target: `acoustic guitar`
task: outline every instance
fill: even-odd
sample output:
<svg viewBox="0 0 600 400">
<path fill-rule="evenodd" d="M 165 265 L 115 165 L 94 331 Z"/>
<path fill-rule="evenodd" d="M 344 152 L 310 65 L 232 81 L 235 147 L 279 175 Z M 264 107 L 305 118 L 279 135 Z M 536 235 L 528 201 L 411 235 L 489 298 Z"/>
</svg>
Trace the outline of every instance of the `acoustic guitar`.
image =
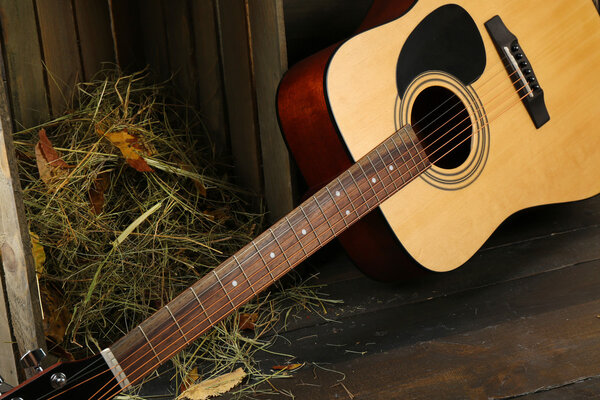
<svg viewBox="0 0 600 400">
<path fill-rule="evenodd" d="M 379 0 L 374 3 L 359 34 L 312 57 L 292 68 L 281 83 L 278 99 L 279 116 L 286 140 L 310 186 L 326 184 L 285 217 L 103 352 L 86 360 L 55 364 L 2 396 L 2 400 L 108 399 L 135 384 L 244 303 L 262 291 L 335 237 L 339 238 L 360 267 L 382 280 L 420 265 L 433 271 L 446 271 L 463 264 L 502 221 L 516 211 L 533 205 L 579 200 L 600 192 L 600 74 L 600 18 L 591 0 L 458 0 L 448 3 L 441 0 Z M 35 352 L 27 355 L 35 367 Z"/>
</svg>

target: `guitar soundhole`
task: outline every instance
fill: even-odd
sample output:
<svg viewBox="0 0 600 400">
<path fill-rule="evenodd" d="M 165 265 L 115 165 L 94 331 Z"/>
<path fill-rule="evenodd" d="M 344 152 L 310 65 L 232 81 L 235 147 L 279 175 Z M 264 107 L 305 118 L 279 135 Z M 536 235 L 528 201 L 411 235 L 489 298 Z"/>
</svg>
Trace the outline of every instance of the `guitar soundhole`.
<svg viewBox="0 0 600 400">
<path fill-rule="evenodd" d="M 460 99 L 451 91 L 445 88 L 437 86 L 431 86 L 420 92 L 414 102 L 411 114 L 411 124 L 417 136 L 420 140 L 430 161 L 439 168 L 448 169 L 457 168 L 467 160 L 471 150 L 472 125 L 468 111 Z"/>
</svg>

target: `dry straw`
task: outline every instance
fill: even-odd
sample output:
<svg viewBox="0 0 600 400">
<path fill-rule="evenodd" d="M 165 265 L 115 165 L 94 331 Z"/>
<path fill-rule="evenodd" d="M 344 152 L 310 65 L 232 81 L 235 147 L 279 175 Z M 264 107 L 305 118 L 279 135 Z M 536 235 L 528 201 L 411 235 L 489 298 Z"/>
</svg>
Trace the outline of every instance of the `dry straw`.
<svg viewBox="0 0 600 400">
<path fill-rule="evenodd" d="M 39 273 L 46 313 L 47 333 L 61 351 L 82 355 L 96 352 L 122 336 L 254 237 L 262 224 L 262 216 L 246 212 L 241 191 L 227 181 L 226 166 L 216 162 L 200 118 L 191 108 L 165 100 L 160 87 L 148 83 L 145 72 L 125 76 L 116 71 L 105 71 L 93 82 L 78 84 L 73 110 L 39 127 L 15 133 L 25 204 L 31 231 L 38 236 L 46 254 L 46 260 Z M 293 283 L 289 288 L 276 290 L 244 306 L 241 312 L 258 314 L 255 331 L 241 332 L 238 313 L 233 315 L 174 359 L 175 387 L 190 369 L 199 364 L 202 378 L 216 376 L 242 365 L 255 384 L 272 377 L 271 373 L 258 370 L 253 357 L 257 351 L 268 349 L 274 328 L 296 306 L 321 309 L 323 300 L 316 293 L 316 287 Z M 40 180 L 34 149 L 40 128 L 44 128 L 54 148 L 69 167 L 55 173 L 51 182 Z M 125 161 L 124 152 L 109 135 L 126 132 L 136 139 L 130 157 L 140 156 L 152 172 L 140 172 Z M 102 193 L 103 203 L 97 199 Z"/>
</svg>

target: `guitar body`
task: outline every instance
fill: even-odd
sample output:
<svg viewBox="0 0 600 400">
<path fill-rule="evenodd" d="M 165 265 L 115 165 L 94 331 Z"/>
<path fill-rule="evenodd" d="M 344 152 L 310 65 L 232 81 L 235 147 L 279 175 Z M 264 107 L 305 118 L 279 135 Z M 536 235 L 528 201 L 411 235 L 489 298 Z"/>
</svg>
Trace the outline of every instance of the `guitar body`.
<svg viewBox="0 0 600 400">
<path fill-rule="evenodd" d="M 515 212 L 532 206 L 583 199 L 600 193 L 600 34 L 600 18 L 591 0 L 527 1 L 506 0 L 502 1 L 460 0 L 450 5 L 443 0 L 419 0 L 415 2 L 395 1 L 376 1 L 359 34 L 300 63 L 289 71 L 281 84 L 278 97 L 279 116 L 286 140 L 309 186 L 323 184 L 378 145 L 405 124 L 412 124 L 434 166 L 384 202 L 378 211 L 358 223 L 339 237 L 342 244 L 362 271 L 379 279 L 394 279 L 417 270 L 416 263 L 432 271 L 450 271 L 469 259 L 504 219 Z M 535 118 L 525 104 L 528 94 L 518 74 L 505 67 L 511 58 L 498 47 L 486 23 L 497 15 L 517 39 L 519 48 L 512 51 L 513 59 L 523 53 L 536 80 L 527 84 L 539 84 L 543 93 L 543 107 L 550 119 Z M 445 139 L 460 136 L 462 143 Z"/>
</svg>

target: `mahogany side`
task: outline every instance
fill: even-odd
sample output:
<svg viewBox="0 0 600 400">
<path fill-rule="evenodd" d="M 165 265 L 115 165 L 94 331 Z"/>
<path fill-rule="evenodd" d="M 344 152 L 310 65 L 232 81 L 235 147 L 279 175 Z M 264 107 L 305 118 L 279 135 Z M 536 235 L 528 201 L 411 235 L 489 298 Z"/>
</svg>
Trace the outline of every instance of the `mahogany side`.
<svg viewBox="0 0 600 400">
<path fill-rule="evenodd" d="M 280 124 L 287 144 L 300 170 L 311 190 L 317 190 L 353 164 L 353 162 L 339 134 L 330 114 L 324 87 L 324 79 L 328 64 L 341 41 L 296 64 L 286 73 L 279 86 L 277 104 Z M 360 270 L 374 279 L 385 281 L 405 279 L 424 273 L 425 269 L 421 268 L 404 249 L 393 233 L 381 212 L 377 209 L 339 236 L 340 243 Z M 414 0 L 398 0 L 394 1 L 376 0 L 357 32 L 366 30 L 399 17 L 412 7 Z"/>
</svg>

